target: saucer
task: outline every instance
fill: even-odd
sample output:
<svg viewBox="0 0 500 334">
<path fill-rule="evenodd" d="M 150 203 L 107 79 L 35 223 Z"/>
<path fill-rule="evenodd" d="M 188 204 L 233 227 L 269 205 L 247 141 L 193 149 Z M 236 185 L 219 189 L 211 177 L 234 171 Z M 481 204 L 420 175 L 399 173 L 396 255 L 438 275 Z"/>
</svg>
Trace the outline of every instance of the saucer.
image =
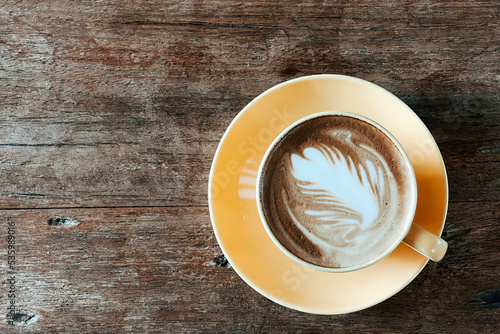
<svg viewBox="0 0 500 334">
<path fill-rule="evenodd" d="M 310 114 L 325 111 L 347 111 L 370 118 L 392 133 L 403 147 L 411 160 L 417 180 L 418 201 L 414 222 L 437 235 L 441 235 L 446 217 L 448 202 L 448 189 L 446 171 L 442 157 L 433 137 L 424 124 L 410 108 L 395 96 L 379 86 L 360 79 L 339 75 L 314 75 L 291 80 L 271 88 L 252 100 L 234 119 L 224 134 L 216 152 L 210 173 L 209 184 L 209 205 L 212 224 L 218 243 L 233 268 L 243 280 L 262 295 L 281 305 L 304 312 L 318 314 L 342 314 L 358 311 L 382 302 L 404 288 L 420 273 L 427 263 L 426 258 L 402 243 L 387 257 L 367 268 L 345 273 L 329 273 L 308 268 L 292 260 L 277 247 L 266 233 L 258 214 L 255 195 L 257 171 L 265 152 L 275 137 L 290 124 Z"/>
</svg>

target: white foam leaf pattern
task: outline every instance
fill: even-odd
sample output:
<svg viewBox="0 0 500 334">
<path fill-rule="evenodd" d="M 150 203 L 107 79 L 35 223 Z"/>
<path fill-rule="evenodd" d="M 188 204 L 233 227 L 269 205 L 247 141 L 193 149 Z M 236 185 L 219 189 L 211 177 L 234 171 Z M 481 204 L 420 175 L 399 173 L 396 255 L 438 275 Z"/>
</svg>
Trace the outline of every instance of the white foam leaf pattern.
<svg viewBox="0 0 500 334">
<path fill-rule="evenodd" d="M 302 193 L 315 203 L 322 210 L 308 210 L 304 213 L 316 218 L 319 224 L 333 224 L 337 227 L 345 226 L 347 230 L 358 227 L 362 229 L 368 228 L 376 219 L 379 213 L 381 196 L 384 190 L 384 182 L 382 169 L 376 167 L 369 161 L 356 165 L 350 157 L 345 157 L 338 149 L 322 146 L 318 148 L 308 147 L 303 152 L 303 156 L 295 154 L 291 155 L 292 173 Z"/>
</svg>

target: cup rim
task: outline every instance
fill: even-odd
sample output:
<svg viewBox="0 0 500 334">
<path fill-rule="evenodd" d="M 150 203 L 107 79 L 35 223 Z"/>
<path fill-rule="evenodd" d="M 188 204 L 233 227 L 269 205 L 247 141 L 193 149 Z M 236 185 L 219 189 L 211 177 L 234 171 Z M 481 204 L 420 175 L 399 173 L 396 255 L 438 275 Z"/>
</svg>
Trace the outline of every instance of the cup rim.
<svg viewBox="0 0 500 334">
<path fill-rule="evenodd" d="M 256 199 L 257 209 L 261 221 L 268 235 L 276 246 L 285 254 L 290 258 L 298 263 L 310 268 L 326 272 L 337 273 L 356 271 L 367 267 L 376 263 L 384 258 L 394 251 L 402 242 L 404 238 L 408 233 L 413 221 L 417 205 L 417 185 L 415 173 L 409 157 L 403 147 L 395 137 L 386 129 L 382 125 L 367 117 L 355 113 L 343 111 L 323 111 L 308 115 L 292 123 L 277 135 L 266 150 L 259 166 L 257 175 L 256 192 Z M 271 152 L 278 142 L 289 132 L 297 126 L 307 121 L 316 118 L 325 116 L 341 116 L 350 117 L 364 121 L 370 124 L 378 129 L 389 138 L 398 149 L 402 156 L 406 166 L 409 168 L 410 176 L 410 183 L 412 184 L 410 210 L 405 225 L 400 234 L 390 246 L 386 250 L 370 260 L 353 266 L 340 268 L 322 266 L 305 261 L 287 249 L 276 237 L 269 226 L 265 217 L 261 201 L 261 183 L 263 168 L 266 163 Z"/>
</svg>

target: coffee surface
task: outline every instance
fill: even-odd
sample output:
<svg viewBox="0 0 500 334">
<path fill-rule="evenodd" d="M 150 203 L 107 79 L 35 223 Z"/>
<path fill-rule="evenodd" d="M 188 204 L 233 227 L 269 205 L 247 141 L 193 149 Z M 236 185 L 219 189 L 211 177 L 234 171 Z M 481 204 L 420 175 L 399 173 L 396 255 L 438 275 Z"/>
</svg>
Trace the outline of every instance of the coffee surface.
<svg viewBox="0 0 500 334">
<path fill-rule="evenodd" d="M 371 124 L 359 119 L 343 115 L 327 115 L 307 120 L 294 128 L 273 148 L 265 163 L 259 188 L 264 215 L 273 234 L 284 247 L 301 259 L 320 266 L 334 268 L 345 268 L 360 265 L 380 255 L 392 245 L 404 231 L 406 221 L 411 213 L 411 171 L 405 163 L 402 154 L 390 139 L 382 132 Z"/>
</svg>

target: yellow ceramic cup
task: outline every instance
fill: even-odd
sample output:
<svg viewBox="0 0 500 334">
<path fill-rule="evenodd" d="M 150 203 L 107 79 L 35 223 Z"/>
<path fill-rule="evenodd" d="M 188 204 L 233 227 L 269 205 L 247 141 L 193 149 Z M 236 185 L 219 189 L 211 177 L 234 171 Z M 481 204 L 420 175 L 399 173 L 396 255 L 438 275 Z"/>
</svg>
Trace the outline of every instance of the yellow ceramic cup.
<svg viewBox="0 0 500 334">
<path fill-rule="evenodd" d="M 372 265 L 386 257 L 402 242 L 403 242 L 426 257 L 436 262 L 441 260 L 446 253 L 448 245 L 444 240 L 432 233 L 413 223 L 417 202 L 417 184 L 415 174 L 409 158 L 402 146 L 393 135 L 379 124 L 368 118 L 354 113 L 337 111 L 326 111 L 312 114 L 298 120 L 289 126 L 278 135 L 273 141 L 264 155 L 257 176 L 257 182 L 256 195 L 258 212 L 266 231 L 271 239 L 281 251 L 295 261 L 310 268 L 328 272 L 348 272 L 364 268 Z M 348 116 L 366 122 L 381 131 L 400 152 L 405 166 L 409 172 L 410 179 L 408 193 L 409 193 L 407 206 L 410 210 L 403 220 L 394 223 L 402 225 L 401 232 L 394 237 L 390 242 L 390 246 L 379 253 L 372 256 L 370 260 L 355 265 L 344 267 L 331 267 L 316 265 L 304 260 L 285 247 L 274 234 L 267 221 L 263 206 L 264 206 L 261 189 L 264 184 L 263 176 L 267 160 L 275 147 L 289 132 L 305 122 L 322 116 Z"/>
</svg>

